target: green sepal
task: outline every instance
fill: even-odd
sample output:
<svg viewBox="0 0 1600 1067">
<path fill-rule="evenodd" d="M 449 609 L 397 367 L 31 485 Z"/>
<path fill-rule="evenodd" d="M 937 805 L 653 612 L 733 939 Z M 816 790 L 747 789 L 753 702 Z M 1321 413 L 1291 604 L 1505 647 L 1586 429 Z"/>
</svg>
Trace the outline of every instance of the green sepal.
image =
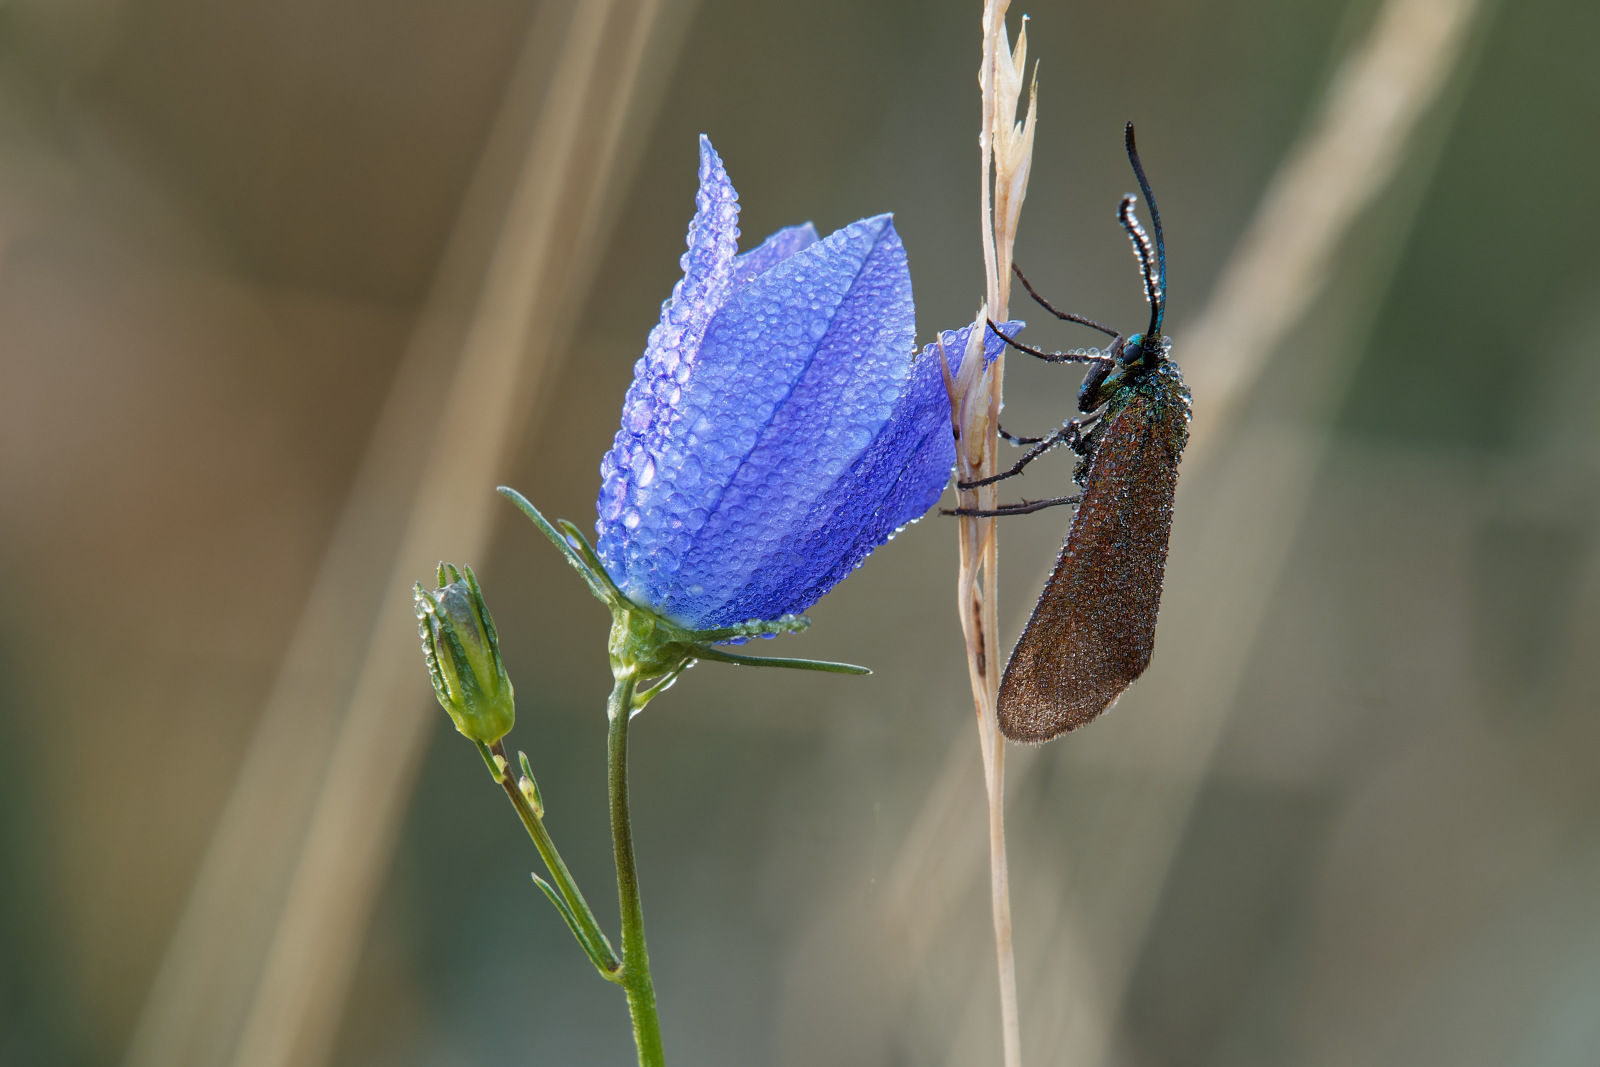
<svg viewBox="0 0 1600 1067">
<path fill-rule="evenodd" d="M 677 667 L 667 674 L 657 678 L 650 684 L 643 688 L 636 689 L 632 701 L 632 714 L 636 714 L 655 697 L 669 689 L 686 670 L 698 661 L 694 657 L 684 661 Z"/>
<path fill-rule="evenodd" d="M 823 661 L 797 658 L 748 656 L 724 652 L 720 650 L 707 648 L 701 650 L 699 656 L 704 659 L 744 666 L 775 667 L 862 676 L 874 673 L 868 668 L 841 662 Z"/>
<path fill-rule="evenodd" d="M 557 519 L 556 525 L 571 546 L 590 567 L 596 573 L 603 576 L 606 583 L 615 589 L 596 551 L 589 543 L 579 527 L 565 519 Z"/>
<path fill-rule="evenodd" d="M 641 679 L 656 679 L 655 683 L 637 692 L 632 704 L 633 714 L 671 685 L 686 668 L 701 659 L 744 666 L 786 668 L 852 675 L 870 675 L 868 668 L 842 663 L 795 658 L 748 656 L 722 651 L 714 646 L 730 641 L 804 631 L 811 624 L 805 616 L 790 614 L 771 620 L 753 620 L 729 626 L 700 630 L 689 629 L 629 599 L 611 579 L 598 555 L 577 526 L 566 519 L 551 523 L 519 491 L 503 486 L 497 490 L 515 504 L 565 556 L 570 565 L 582 575 L 595 596 L 611 609 L 613 621 L 608 647 L 614 673 L 629 672 Z"/>
<path fill-rule="evenodd" d="M 566 557 L 570 565 L 582 575 L 595 597 L 610 606 L 618 599 L 625 599 L 602 567 L 591 566 L 589 557 L 599 563 L 591 548 L 587 553 L 581 553 L 521 494 L 513 488 L 501 485 L 497 491 L 512 501 Z"/>
</svg>

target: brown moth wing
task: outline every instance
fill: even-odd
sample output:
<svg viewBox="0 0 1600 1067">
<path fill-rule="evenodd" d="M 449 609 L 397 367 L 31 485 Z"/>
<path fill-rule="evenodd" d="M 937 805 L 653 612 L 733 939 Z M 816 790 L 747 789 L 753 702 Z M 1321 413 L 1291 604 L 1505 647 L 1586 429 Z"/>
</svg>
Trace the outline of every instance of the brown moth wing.
<svg viewBox="0 0 1600 1067">
<path fill-rule="evenodd" d="M 1188 402 L 1181 378 L 1158 373 L 1153 389 L 1137 389 L 1104 427 L 1093 456 L 1081 500 L 1055 568 L 1008 663 L 1000 687 L 997 712 L 1000 729 L 1012 741 L 1040 743 L 1088 723 L 1108 708 L 1146 668 L 1151 656 L 1167 551 L 1178 461 L 1187 438 Z"/>
</svg>

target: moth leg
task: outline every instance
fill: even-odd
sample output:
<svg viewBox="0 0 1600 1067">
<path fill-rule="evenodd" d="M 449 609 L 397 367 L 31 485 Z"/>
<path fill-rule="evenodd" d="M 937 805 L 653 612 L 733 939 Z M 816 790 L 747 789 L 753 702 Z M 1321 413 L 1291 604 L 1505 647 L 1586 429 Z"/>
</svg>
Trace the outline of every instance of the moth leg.
<svg viewBox="0 0 1600 1067">
<path fill-rule="evenodd" d="M 1120 338 L 1120 334 L 1116 331 L 1082 315 L 1060 311 L 1034 290 L 1019 265 L 1013 262 L 1012 267 L 1013 271 L 1033 300 L 1046 310 L 1059 319 L 1073 322 L 1092 328 L 1115 338 Z"/>
<path fill-rule="evenodd" d="M 1035 443 L 1033 447 L 1007 471 L 982 479 L 957 483 L 958 489 L 967 490 L 992 484 L 1020 474 L 1028 464 L 1054 448 L 1064 444 L 1080 455 L 1084 454 L 1086 436 L 1083 432 L 1083 420 L 1074 418 L 1068 421 L 1055 431 L 1043 438 L 1017 439 L 1021 443 Z"/>
<path fill-rule="evenodd" d="M 1042 437 L 1031 437 L 1014 435 L 1009 433 L 1002 426 L 998 428 L 998 436 L 1003 440 L 1011 444 L 1019 446 L 1037 444 L 1045 439 Z"/>
<path fill-rule="evenodd" d="M 1051 498 L 1034 501 L 1025 500 L 1016 505 L 1006 505 L 990 510 L 971 508 L 941 509 L 941 514 L 946 515 L 974 517 L 997 517 L 1027 514 L 1055 506 L 1079 503 L 1081 494 L 1068 497 Z"/>
</svg>

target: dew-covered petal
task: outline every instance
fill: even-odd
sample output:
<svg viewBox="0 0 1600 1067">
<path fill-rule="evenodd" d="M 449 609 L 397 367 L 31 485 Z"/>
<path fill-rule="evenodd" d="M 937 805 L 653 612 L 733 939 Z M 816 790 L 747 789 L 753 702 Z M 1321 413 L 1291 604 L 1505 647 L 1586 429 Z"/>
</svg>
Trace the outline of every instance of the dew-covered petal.
<svg viewBox="0 0 1600 1067">
<path fill-rule="evenodd" d="M 921 514 L 937 498 L 954 460 L 938 362 L 915 358 L 911 286 L 903 249 L 887 215 L 858 222 L 788 256 L 732 296 L 708 326 L 693 372 L 680 385 L 663 434 L 643 442 L 645 457 L 616 475 L 628 481 L 629 509 L 601 521 L 603 559 L 626 592 L 686 624 L 703 628 L 805 609 L 902 524 Z M 655 533 L 648 546 L 639 545 L 639 530 Z"/>
<path fill-rule="evenodd" d="M 701 138 L 701 184 L 680 280 L 636 368 L 613 447 L 603 460 L 597 547 L 607 571 L 629 597 L 691 627 L 705 628 L 802 611 L 845 576 L 873 549 L 936 502 L 955 460 L 940 360 L 915 352 L 911 285 L 903 249 L 888 215 L 859 221 L 820 241 L 810 223 L 778 231 L 756 248 L 736 257 L 738 199 L 708 141 Z"/>
<path fill-rule="evenodd" d="M 783 498 L 775 511 L 761 512 L 755 501 L 818 490 L 819 485 L 804 468 L 777 471 L 757 453 L 764 436 L 793 420 L 780 417 L 793 396 L 877 244 L 890 228 L 886 217 L 855 224 L 786 259 L 745 288 L 719 312 L 708 329 L 692 376 L 683 383 L 675 411 L 663 422 L 664 436 L 645 443 L 654 460 L 652 482 L 634 492 L 646 526 L 669 536 L 638 552 L 636 535 L 628 538 L 624 591 L 683 622 L 698 626 L 745 620 L 749 615 L 726 619 L 715 612 L 747 579 L 755 557 L 788 527 Z M 810 416 L 825 423 L 830 413 L 821 406 Z"/>
<path fill-rule="evenodd" d="M 812 223 L 808 221 L 802 224 L 781 229 L 768 236 L 761 245 L 736 257 L 733 263 L 731 289 L 736 290 L 747 285 L 762 273 L 798 252 L 817 242 L 819 237 Z"/>
<path fill-rule="evenodd" d="M 700 161 L 696 213 L 688 229 L 687 250 L 679 262 L 684 273 L 663 305 L 659 324 L 651 330 L 643 357 L 636 363 L 634 380 L 625 397 L 621 426 L 611 449 L 602 460 L 602 488 L 598 502 L 600 554 L 613 576 L 628 567 L 614 533 L 633 515 L 631 528 L 638 528 L 636 488 L 650 485 L 659 456 L 656 451 L 668 430 L 679 384 L 687 379 L 700 350 L 705 329 L 731 292 L 739 232 L 737 195 L 710 140 L 702 135 L 699 144 Z"/>
<path fill-rule="evenodd" d="M 781 269 L 763 277 L 729 303 L 707 334 L 708 349 L 722 337 L 723 323 L 746 311 L 767 316 L 766 330 L 747 344 L 750 359 L 763 353 L 790 352 L 789 387 L 730 483 L 682 570 L 706 576 L 706 611 L 715 606 L 717 624 L 804 610 L 897 528 L 923 512 L 937 494 L 909 515 L 904 501 L 884 499 L 892 480 L 877 455 L 894 428 L 893 419 L 913 380 L 914 313 L 905 253 L 888 215 L 856 222 L 831 236 L 813 254 L 794 257 L 804 271 L 791 278 Z M 874 514 L 847 537 L 826 537 L 835 516 L 854 502 Z M 941 488 L 953 462 L 947 400 L 942 402 L 943 435 L 934 434 L 931 446 L 945 451 L 936 481 Z M 841 293 L 833 307 L 809 294 Z M 914 453 L 890 458 L 909 467 Z M 786 309 L 775 317 L 770 312 L 775 302 Z M 845 500 L 854 485 L 860 499 Z M 932 380 L 941 379 L 937 365 L 932 365 Z"/>
<path fill-rule="evenodd" d="M 973 324 L 969 324 L 955 330 L 941 331 L 938 342 L 931 343 L 924 348 L 923 355 L 938 359 L 938 351 L 941 343 L 949 363 L 952 376 L 958 374 Z M 1005 341 L 985 325 L 984 364 L 985 368 L 997 358 L 1004 349 Z M 1010 320 L 1000 325 L 1007 337 L 1016 337 L 1019 331 L 1026 326 L 1023 320 Z"/>
<path fill-rule="evenodd" d="M 859 454 L 839 467 L 824 491 L 810 498 L 788 534 L 751 573 L 743 588 L 731 597 L 725 610 L 729 618 L 765 617 L 782 604 L 786 611 L 803 611 L 862 563 L 868 554 L 929 510 L 939 500 L 956 459 L 950 427 L 950 404 L 937 358 L 913 353 L 906 358 L 909 373 L 891 407 Z"/>
</svg>

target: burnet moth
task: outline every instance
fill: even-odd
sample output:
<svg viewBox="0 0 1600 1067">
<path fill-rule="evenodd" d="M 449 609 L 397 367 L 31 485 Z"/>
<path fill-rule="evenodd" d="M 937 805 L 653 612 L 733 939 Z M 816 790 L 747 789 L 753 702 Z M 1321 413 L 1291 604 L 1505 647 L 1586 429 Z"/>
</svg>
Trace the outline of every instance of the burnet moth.
<svg viewBox="0 0 1600 1067">
<path fill-rule="evenodd" d="M 1005 505 L 990 511 L 957 508 L 955 515 L 1016 515 L 1062 504 L 1077 504 L 1060 556 L 1003 674 L 997 707 L 1000 730 L 1012 741 L 1041 743 L 1090 722 L 1111 705 L 1146 668 L 1151 658 L 1167 553 L 1178 467 L 1188 436 L 1192 400 L 1178 367 L 1169 357 L 1170 341 L 1162 335 L 1166 290 L 1164 243 L 1159 213 L 1139 158 L 1131 122 L 1124 131 L 1127 152 L 1152 220 L 1153 243 L 1136 216 L 1134 195 L 1122 199 L 1117 216 L 1132 241 L 1152 313 L 1147 331 L 1127 337 L 1084 316 L 1059 311 L 1033 290 L 1020 269 L 1015 272 L 1031 296 L 1055 317 L 1094 328 L 1114 338 L 1108 348 L 1047 353 L 1006 338 L 1013 348 L 1050 362 L 1085 362 L 1090 368 L 1078 392 L 1079 414 L 1045 437 L 1029 438 L 1000 433 L 1012 444 L 1033 446 L 1009 471 L 960 485 L 965 490 L 1011 478 L 1048 450 L 1064 444 L 1081 457 L 1073 473 L 1079 495 Z"/>
</svg>

